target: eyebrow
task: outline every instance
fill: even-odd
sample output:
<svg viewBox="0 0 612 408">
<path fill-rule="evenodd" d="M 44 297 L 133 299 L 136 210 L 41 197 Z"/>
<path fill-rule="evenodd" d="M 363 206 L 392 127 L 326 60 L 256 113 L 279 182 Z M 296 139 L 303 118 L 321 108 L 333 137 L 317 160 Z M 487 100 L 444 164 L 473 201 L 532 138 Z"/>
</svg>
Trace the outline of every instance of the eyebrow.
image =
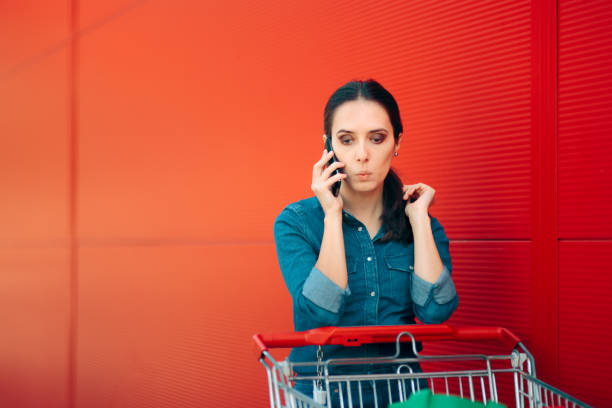
<svg viewBox="0 0 612 408">
<path fill-rule="evenodd" d="M 372 133 L 384 131 L 384 132 L 388 132 L 387 129 L 383 128 L 380 128 L 378 129 L 371 130 L 367 133 Z M 336 134 L 338 134 L 342 132 L 353 134 L 354 132 L 349 130 L 341 129 L 339 130 L 338 130 Z"/>
</svg>

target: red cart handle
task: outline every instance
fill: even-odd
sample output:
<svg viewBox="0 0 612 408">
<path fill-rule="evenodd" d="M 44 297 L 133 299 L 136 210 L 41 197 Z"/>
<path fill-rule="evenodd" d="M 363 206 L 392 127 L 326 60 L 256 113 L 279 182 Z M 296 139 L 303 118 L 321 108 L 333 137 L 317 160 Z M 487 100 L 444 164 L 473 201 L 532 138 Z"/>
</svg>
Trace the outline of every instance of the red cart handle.
<svg viewBox="0 0 612 408">
<path fill-rule="evenodd" d="M 314 345 L 332 345 L 359 346 L 363 344 L 380 343 L 394 343 L 399 333 L 408 332 L 412 334 L 416 341 L 478 341 L 491 340 L 498 341 L 513 349 L 521 340 L 508 330 L 500 327 L 476 327 L 472 326 L 456 327 L 445 324 L 437 325 L 372 326 L 352 327 L 323 327 L 301 332 L 269 334 L 256 334 L 252 337 L 262 353 L 270 348 L 284 348 Z M 404 336 L 401 341 L 406 342 L 411 340 L 409 336 Z"/>
</svg>

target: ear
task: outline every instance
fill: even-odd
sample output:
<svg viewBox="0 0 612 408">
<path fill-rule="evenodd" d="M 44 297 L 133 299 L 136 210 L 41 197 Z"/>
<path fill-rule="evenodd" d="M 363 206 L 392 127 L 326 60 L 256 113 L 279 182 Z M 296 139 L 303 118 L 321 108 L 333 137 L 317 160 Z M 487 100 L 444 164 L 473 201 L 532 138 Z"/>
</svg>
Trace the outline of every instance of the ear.
<svg viewBox="0 0 612 408">
<path fill-rule="evenodd" d="M 398 152 L 402 138 L 403 134 L 401 132 L 398 136 L 398 139 L 396 143 L 395 144 L 395 152 Z"/>
<path fill-rule="evenodd" d="M 326 142 L 327 138 L 326 134 L 323 134 L 322 137 L 324 144 Z"/>
</svg>

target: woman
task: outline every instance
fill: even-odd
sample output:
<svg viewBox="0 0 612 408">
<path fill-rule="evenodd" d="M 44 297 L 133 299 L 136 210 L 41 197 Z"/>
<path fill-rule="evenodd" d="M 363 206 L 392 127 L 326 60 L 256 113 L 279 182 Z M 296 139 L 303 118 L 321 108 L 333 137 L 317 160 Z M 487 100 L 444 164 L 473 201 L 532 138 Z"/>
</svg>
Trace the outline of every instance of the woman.
<svg viewBox="0 0 612 408">
<path fill-rule="evenodd" d="M 285 282 L 292 297 L 295 330 L 300 331 L 327 326 L 399 325 L 415 323 L 415 317 L 424 323 L 441 323 L 448 319 L 459 303 L 451 275 L 451 263 L 448 240 L 440 223 L 427 213 L 436 191 L 423 183 L 404 185 L 390 167 L 393 160 L 399 153 L 403 128 L 397 104 L 392 95 L 374 80 L 349 82 L 335 91 L 327 102 L 324 112 L 324 140 L 331 138 L 332 151 L 325 150 L 314 166 L 311 186 L 315 196 L 287 206 L 276 219 L 274 230 L 278 259 Z M 323 346 L 323 358 L 370 357 L 395 354 L 394 344 L 353 347 Z M 292 349 L 290 360 L 294 362 L 317 361 L 315 346 Z M 296 389 L 313 396 L 313 383 L 296 382 Z M 330 189 L 336 181 L 341 181 L 338 197 L 333 195 Z M 368 367 L 368 372 L 381 372 L 382 367 Z M 411 350 L 407 346 L 401 356 L 411 356 Z M 312 370 L 298 369 L 299 374 L 312 374 Z M 327 166 L 334 153 L 337 161 Z M 379 391 L 379 406 L 385 406 Z M 354 369 L 363 371 L 363 366 Z"/>
</svg>

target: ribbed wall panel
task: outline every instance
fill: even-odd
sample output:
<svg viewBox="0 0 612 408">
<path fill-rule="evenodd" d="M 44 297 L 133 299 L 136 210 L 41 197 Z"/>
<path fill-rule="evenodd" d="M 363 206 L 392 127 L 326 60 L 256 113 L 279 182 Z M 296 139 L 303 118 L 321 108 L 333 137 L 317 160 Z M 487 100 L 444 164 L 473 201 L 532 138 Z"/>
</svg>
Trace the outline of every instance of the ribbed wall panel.
<svg viewBox="0 0 612 408">
<path fill-rule="evenodd" d="M 0 201 L 0 247 L 59 247 L 67 244 L 69 229 L 69 211 L 68 207 L 69 189 L 69 147 L 68 74 L 68 51 L 64 48 L 37 64 L 26 67 L 9 78 L 0 78 L 0 185 L 2 197 Z"/>
<path fill-rule="evenodd" d="M 2 332 L 0 342 L 0 406 L 15 408 L 66 408 L 69 401 L 68 348 L 68 329 L 70 317 L 70 290 L 68 268 L 69 252 L 68 248 L 0 248 L 0 327 Z"/>
<path fill-rule="evenodd" d="M 454 239 L 487 238 L 527 238 L 529 234 L 529 206 L 518 203 L 529 203 L 530 151 L 530 9 L 528 2 L 506 2 L 497 4 L 484 2 L 476 4 L 446 4 L 426 11 L 406 13 L 406 45 L 398 54 L 405 69 L 401 78 L 392 78 L 399 97 L 405 128 L 400 157 L 396 165 L 405 183 L 424 182 L 439 190 L 434 211 L 445 223 L 447 233 Z"/>
<path fill-rule="evenodd" d="M 374 76 L 393 92 L 400 104 L 406 128 L 404 140 L 396 166 L 407 182 L 424 181 L 440 191 L 437 208 L 453 238 L 526 238 L 528 234 L 528 206 L 506 204 L 528 201 L 527 181 L 529 176 L 529 40 L 529 2 L 483 2 L 471 4 L 444 2 L 426 5 L 397 1 L 374 7 L 366 2 L 287 4 L 268 2 L 226 8 L 204 3 L 169 8 L 160 3 L 146 4 L 83 39 L 81 80 L 82 174 L 81 236 L 97 240 L 113 234 L 125 239 L 155 239 L 161 235 L 171 239 L 233 240 L 237 235 L 269 240 L 269 226 L 286 201 L 310 194 L 311 165 L 320 154 L 324 97 L 337 86 L 353 78 Z M 229 211 L 242 222 L 229 231 L 208 215 Z M 196 134 L 243 134 L 249 128 L 250 137 L 213 138 L 203 146 Z M 261 176 L 275 173 L 268 188 L 274 194 L 260 194 Z M 201 189 L 202 183 L 228 201 L 209 200 Z M 202 51 L 177 46 L 200 37 Z M 240 162 L 259 171 L 241 171 L 227 161 Z M 113 180 L 121 178 L 136 190 L 123 188 Z M 192 214 L 192 217 L 163 217 L 159 214 Z M 151 56 L 146 50 L 154 42 L 158 51 Z M 144 34 L 163 26 L 165 34 Z M 295 89 L 300 89 L 300 106 L 295 105 Z M 244 206 L 243 197 L 260 197 Z M 113 87 L 113 83 L 127 81 L 128 87 Z M 274 161 L 261 160 L 273 151 Z M 142 33 L 133 33 L 133 25 L 142 27 Z M 104 61 L 125 61 L 125 65 L 104 63 Z M 212 64 L 208 61 L 224 61 L 230 65 Z M 223 167 L 223 177 L 212 176 Z M 156 83 L 160 77 L 166 78 L 166 84 Z M 231 20 L 225 11 L 232 9 Z"/>
<path fill-rule="evenodd" d="M 531 318 L 530 299 L 533 294 L 529 282 L 529 260 L 530 242 L 461 241 L 452 243 L 451 248 L 453 259 L 453 277 L 460 299 L 460 306 L 451 319 L 450 323 L 469 325 L 491 325 L 507 327 L 521 337 L 529 338 Z"/>
<path fill-rule="evenodd" d="M 268 402 L 265 374 L 254 353 L 251 337 L 255 332 L 286 331 L 292 327 L 290 307 L 279 307 L 292 304 L 280 275 L 276 273 L 275 249 L 272 244 L 261 245 L 159 246 L 124 247 L 120 246 L 82 248 L 80 252 L 79 307 L 79 340 L 77 356 L 78 388 L 75 405 L 79 407 L 140 406 L 171 407 L 235 407 L 238 402 L 248 399 L 251 406 L 265 406 Z"/>
<path fill-rule="evenodd" d="M 67 40 L 69 31 L 68 14 L 69 2 L 63 0 L 39 2 L 0 1 L 0 407 L 23 408 L 66 408 L 69 402 L 70 390 L 70 308 L 69 187 L 69 66 Z"/>
<path fill-rule="evenodd" d="M 609 327 L 612 310 L 610 303 L 612 292 L 608 270 L 612 260 L 611 226 L 612 190 L 612 141 L 610 137 L 612 126 L 612 76 L 609 69 L 612 64 L 612 10 L 608 1 L 563 1 L 559 1 L 558 65 L 558 134 L 559 248 L 559 348 L 560 386 L 593 406 L 603 407 L 610 406 L 609 367 L 612 363 L 609 350 L 612 339 L 612 332 Z"/>
<path fill-rule="evenodd" d="M 566 391 L 597 407 L 610 407 L 610 398 L 609 369 L 612 365 L 612 355 L 609 348 L 612 343 L 612 331 L 609 326 L 612 314 L 612 280 L 610 280 L 609 267 L 612 262 L 612 241 L 600 242 L 587 242 L 561 241 L 560 246 L 560 276 L 559 303 L 560 325 L 560 386 Z"/>
<path fill-rule="evenodd" d="M 608 1 L 559 1 L 559 59 L 558 124 L 559 212 L 559 233 L 561 238 L 611 238 L 612 209 L 612 139 L 611 135 L 612 123 L 612 76 L 609 69 L 612 63 L 612 10 Z"/>
<path fill-rule="evenodd" d="M 440 191 L 434 211 L 452 239 L 529 237 L 530 117 L 530 9 L 528 1 L 437 2 L 429 4 L 397 1 L 374 5 L 368 1 L 308 2 L 194 3 L 175 6 L 160 2 L 147 2 L 81 40 L 80 234 L 88 248 L 82 250 L 78 403 L 166 406 L 174 394 L 173 406 L 209 405 L 234 406 L 237 400 L 262 403 L 266 400 L 263 368 L 240 349 L 249 346 L 230 333 L 264 331 L 271 323 L 289 329 L 291 308 L 271 246 L 260 256 L 248 246 L 203 246 L 193 253 L 181 249 L 185 243 L 270 240 L 272 220 L 285 204 L 310 194 L 311 166 L 321 154 L 322 113 L 326 97 L 338 86 L 353 78 L 375 77 L 398 98 L 406 128 L 397 164 L 405 182 L 424 181 Z M 528 330 L 529 316 L 525 279 L 528 242 L 487 242 L 459 244 L 453 263 L 462 301 L 456 321 L 510 326 L 522 334 Z M 211 290 L 218 303 L 190 308 L 192 321 L 206 321 L 206 330 L 173 320 L 152 294 L 141 293 L 140 280 L 149 275 L 154 288 L 170 287 L 169 304 L 193 297 L 184 284 L 200 268 L 206 272 L 191 285 L 196 289 Z M 264 279 L 260 295 L 240 295 L 245 289 L 232 286 L 232 296 L 223 296 L 230 282 L 255 282 L 254 275 Z M 104 297 L 118 298 L 127 310 L 98 310 Z M 238 373 L 233 368 L 240 367 L 239 378 L 249 378 L 230 396 L 214 392 L 234 387 Z M 115 271 L 126 278 L 124 293 L 111 285 L 118 277 L 101 271 Z M 192 265 L 173 266 L 178 253 L 191 258 Z M 145 323 L 161 312 L 158 328 Z M 122 333 L 124 340 L 107 339 L 106 333 Z M 164 272 L 169 270 L 183 271 L 179 278 Z M 145 243 L 159 245 L 154 248 L 139 247 Z M 262 318 L 281 314 L 277 321 Z"/>
</svg>

